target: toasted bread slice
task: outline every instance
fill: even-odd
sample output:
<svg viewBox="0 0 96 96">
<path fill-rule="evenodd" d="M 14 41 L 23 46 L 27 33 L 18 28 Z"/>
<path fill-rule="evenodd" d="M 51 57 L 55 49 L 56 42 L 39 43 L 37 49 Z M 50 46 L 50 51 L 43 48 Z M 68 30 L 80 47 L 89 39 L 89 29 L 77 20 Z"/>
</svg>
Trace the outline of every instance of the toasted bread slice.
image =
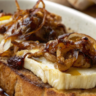
<svg viewBox="0 0 96 96">
<path fill-rule="evenodd" d="M 77 89 L 71 90 L 65 90 L 59 91 L 61 90 L 56 90 L 56 89 L 51 87 L 50 85 L 46 84 L 45 84 L 36 76 L 30 71 L 25 69 L 19 70 L 14 69 L 8 66 L 6 62 L 7 59 L 5 58 L 6 59 L 2 58 L 4 59 L 0 60 L 0 88 L 1 86 L 4 90 L 5 91 L 11 96 L 96 96 L 96 88 L 91 89 L 87 90 L 75 90 Z"/>
</svg>

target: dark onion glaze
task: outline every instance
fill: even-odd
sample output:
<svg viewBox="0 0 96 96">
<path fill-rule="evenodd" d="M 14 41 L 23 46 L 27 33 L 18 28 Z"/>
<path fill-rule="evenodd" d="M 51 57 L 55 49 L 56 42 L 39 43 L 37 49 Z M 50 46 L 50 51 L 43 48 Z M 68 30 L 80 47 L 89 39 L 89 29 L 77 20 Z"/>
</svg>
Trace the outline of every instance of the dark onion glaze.
<svg viewBox="0 0 96 96">
<path fill-rule="evenodd" d="M 29 54 L 32 54 L 30 53 L 26 53 L 24 56 L 20 57 L 16 56 L 16 55 L 11 57 L 7 60 L 8 66 L 10 66 L 11 67 L 19 70 L 23 68 L 24 62 L 25 57 Z"/>
<path fill-rule="evenodd" d="M 18 70 L 23 68 L 24 62 L 24 57 L 20 57 L 12 56 L 14 57 L 10 57 L 7 62 L 8 62 L 8 66 L 12 67 L 13 68 L 18 69 Z"/>
</svg>

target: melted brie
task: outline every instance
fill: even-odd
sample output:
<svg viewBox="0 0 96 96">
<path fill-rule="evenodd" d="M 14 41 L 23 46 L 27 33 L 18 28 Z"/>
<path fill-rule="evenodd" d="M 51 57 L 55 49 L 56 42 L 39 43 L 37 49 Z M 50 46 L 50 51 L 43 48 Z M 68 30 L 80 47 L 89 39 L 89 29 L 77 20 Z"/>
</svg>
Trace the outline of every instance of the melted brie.
<svg viewBox="0 0 96 96">
<path fill-rule="evenodd" d="M 72 68 L 66 72 L 62 72 L 57 69 L 54 67 L 54 63 L 51 62 L 47 60 L 43 57 L 41 57 L 35 60 L 35 59 L 28 58 L 28 55 L 25 59 L 24 64 L 24 68 L 25 68 L 31 71 L 37 76 L 45 83 L 48 83 L 55 88 L 60 90 L 67 89 L 78 89 L 82 88 L 83 89 L 87 89 L 92 88 L 96 86 L 96 68 L 84 69 Z M 21 55 L 22 55 L 29 51 L 29 52 L 34 53 L 40 50 L 35 49 L 37 50 L 24 50 L 20 51 L 16 54 Z"/>
</svg>

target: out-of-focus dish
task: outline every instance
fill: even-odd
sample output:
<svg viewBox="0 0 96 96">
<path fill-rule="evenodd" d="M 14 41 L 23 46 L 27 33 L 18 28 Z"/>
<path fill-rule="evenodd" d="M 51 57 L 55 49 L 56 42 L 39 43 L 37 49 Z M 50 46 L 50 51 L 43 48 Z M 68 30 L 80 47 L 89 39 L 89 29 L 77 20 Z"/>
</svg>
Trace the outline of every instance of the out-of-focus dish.
<svg viewBox="0 0 96 96">
<path fill-rule="evenodd" d="M 58 3 L 63 5 L 70 6 L 71 8 L 71 6 L 75 7 L 75 8 L 80 10 L 84 10 L 89 7 L 96 4 L 96 0 L 62 0 L 64 1 L 60 0 L 59 1 L 57 0 L 48 0 L 50 1 Z"/>
</svg>

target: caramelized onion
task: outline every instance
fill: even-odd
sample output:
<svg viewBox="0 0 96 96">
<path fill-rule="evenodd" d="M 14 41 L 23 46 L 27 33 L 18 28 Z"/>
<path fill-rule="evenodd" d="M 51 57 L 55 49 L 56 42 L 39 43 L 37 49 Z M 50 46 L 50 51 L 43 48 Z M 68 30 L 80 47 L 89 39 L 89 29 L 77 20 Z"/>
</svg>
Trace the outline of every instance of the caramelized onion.
<svg viewBox="0 0 96 96">
<path fill-rule="evenodd" d="M 96 45 L 96 41 L 90 37 L 86 35 L 78 33 L 70 33 L 66 34 L 59 36 L 57 40 L 53 40 L 53 41 L 47 43 L 45 48 L 44 50 L 45 54 L 46 52 L 55 56 L 57 59 L 56 64 L 57 62 L 57 66 L 55 65 L 57 67 L 58 67 L 60 71 L 64 71 L 68 70 L 71 66 L 82 68 L 82 67 L 84 68 L 88 68 L 92 66 L 92 65 L 96 63 L 96 58 L 95 60 L 96 54 L 96 50 L 94 46 Z M 51 56 L 50 54 L 49 58 Z M 46 56 L 45 57 L 46 59 Z"/>
<path fill-rule="evenodd" d="M 17 8 L 17 11 L 14 15 L 13 13 L 12 19 L 14 19 L 10 22 L 1 26 L 0 27 L 2 31 L 1 31 L 4 35 L 4 40 L 5 40 L 3 45 L 0 45 L 1 46 L 0 50 L 3 52 L 0 52 L 1 53 L 5 52 L 5 51 L 7 52 L 10 48 L 11 46 L 15 47 L 13 48 L 14 50 L 14 54 L 19 50 L 26 49 L 26 48 L 28 49 L 33 48 L 34 44 L 32 44 L 27 46 L 23 46 L 25 45 L 21 43 L 22 42 L 28 41 L 26 42 L 34 41 L 47 42 L 53 39 L 55 39 L 60 35 L 66 33 L 65 28 L 63 24 L 61 24 L 61 17 L 52 13 L 51 13 L 46 10 L 45 9 L 45 5 L 43 1 L 44 0 L 38 0 L 38 1 L 35 6 L 31 9 L 27 10 L 21 10 L 19 5 L 17 1 L 18 0 L 15 0 Z M 39 6 L 40 2 L 41 2 L 43 6 L 40 9 Z M 19 43 L 18 43 L 14 40 L 17 40 L 22 41 Z M 11 40 L 9 45 L 8 43 L 9 39 L 10 41 Z M 39 45 L 38 43 L 36 46 L 35 44 L 35 47 Z M 5 45 L 8 44 L 8 46 Z"/>
<path fill-rule="evenodd" d="M 20 7 L 17 1 L 18 0 L 15 0 L 16 5 L 17 9 L 17 11 L 20 11 Z"/>
<path fill-rule="evenodd" d="M 24 49 L 28 49 L 26 50 L 37 48 L 39 49 L 39 51 L 34 53 L 27 53 L 29 58 L 34 57 L 39 57 L 43 56 L 48 60 L 55 63 L 57 65 L 53 65 L 61 71 L 65 71 L 69 69 L 69 68 L 73 66 L 76 67 L 87 68 L 91 67 L 92 63 L 94 65 L 96 62 L 96 41 L 90 37 L 86 35 L 78 33 L 66 33 L 65 27 L 62 23 L 61 25 L 61 17 L 52 13 L 48 12 L 45 8 L 45 4 L 44 4 L 43 0 L 38 0 L 38 1 L 35 6 L 31 9 L 25 10 L 21 10 L 17 0 L 15 0 L 17 8 L 17 12 L 14 14 L 13 15 L 13 21 L 10 22 L 1 26 L 0 27 L 1 33 L 5 34 L 4 35 L 4 41 L 1 41 L 0 47 L 0 56 L 10 57 L 11 56 L 8 61 L 9 66 L 12 66 L 13 68 L 17 67 L 15 68 L 19 69 L 23 67 L 24 59 L 26 57 L 17 57 L 15 56 L 18 50 L 20 51 Z M 40 2 L 41 2 L 43 6 L 40 9 L 39 6 Z M 7 54 L 11 54 L 12 55 L 7 55 Z M 11 47 L 13 48 L 11 51 Z"/>
<path fill-rule="evenodd" d="M 38 8 L 41 1 L 42 5 L 43 3 L 43 8 L 45 8 L 45 2 L 44 4 L 43 0 L 38 0 L 36 4 L 33 8 L 34 10 L 34 8 Z"/>
<path fill-rule="evenodd" d="M 34 49 L 39 48 L 43 48 L 44 46 L 44 44 L 40 43 L 37 41 L 28 41 L 30 42 L 26 41 L 22 41 L 16 42 L 18 41 L 12 41 L 12 43 L 13 45 L 18 47 L 20 49 L 18 50 L 28 49 L 32 49 L 36 48 Z"/>
<path fill-rule="evenodd" d="M 44 52 L 44 57 L 48 60 L 52 62 L 56 62 L 56 57 L 55 56 L 51 54 L 46 52 L 45 54 Z"/>
<path fill-rule="evenodd" d="M 41 8 L 37 8 L 32 14 L 33 16 L 35 13 L 35 12 L 39 11 L 44 13 L 43 19 L 41 24 L 40 24 L 38 28 L 33 31 L 29 33 L 28 34 L 28 35 L 36 32 L 40 30 L 43 26 L 45 22 L 46 14 L 46 10 Z"/>
</svg>

